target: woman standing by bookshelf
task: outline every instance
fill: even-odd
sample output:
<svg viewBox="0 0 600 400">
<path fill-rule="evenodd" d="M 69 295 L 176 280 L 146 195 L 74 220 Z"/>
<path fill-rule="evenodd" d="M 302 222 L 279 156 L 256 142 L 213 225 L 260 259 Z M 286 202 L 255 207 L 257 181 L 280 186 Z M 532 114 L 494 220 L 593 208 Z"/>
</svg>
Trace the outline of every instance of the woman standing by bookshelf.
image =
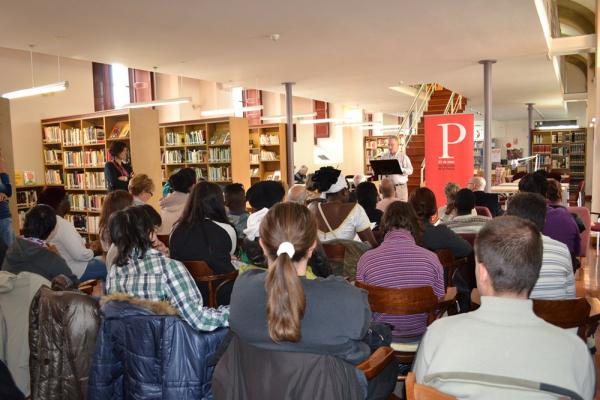
<svg viewBox="0 0 600 400">
<path fill-rule="evenodd" d="M 12 219 L 9 207 L 9 199 L 12 195 L 12 186 L 10 182 L 10 178 L 5 168 L 4 162 L 4 158 L 2 154 L 2 150 L 0 148 L 0 238 L 6 246 L 10 246 L 16 237 L 12 226 Z"/>
<path fill-rule="evenodd" d="M 129 182 L 133 175 L 133 171 L 131 165 L 126 162 L 128 155 L 128 149 L 126 144 L 120 141 L 116 141 L 111 143 L 109 150 L 112 160 L 105 163 L 104 171 L 108 193 L 115 190 L 123 190 L 127 191 Z"/>
</svg>

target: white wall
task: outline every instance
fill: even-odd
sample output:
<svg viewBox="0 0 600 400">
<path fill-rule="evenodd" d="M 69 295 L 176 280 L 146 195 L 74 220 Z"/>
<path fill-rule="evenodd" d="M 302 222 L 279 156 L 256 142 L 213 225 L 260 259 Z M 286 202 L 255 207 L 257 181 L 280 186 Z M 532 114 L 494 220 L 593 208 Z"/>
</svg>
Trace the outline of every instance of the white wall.
<svg viewBox="0 0 600 400">
<path fill-rule="evenodd" d="M 512 148 L 523 148 L 523 157 L 528 156 L 528 121 L 526 120 L 506 120 L 498 121 L 496 120 L 492 121 L 492 138 L 496 139 L 497 145 L 501 150 L 501 157 L 506 159 L 507 153 L 507 149 L 506 144 L 511 142 Z"/>
</svg>

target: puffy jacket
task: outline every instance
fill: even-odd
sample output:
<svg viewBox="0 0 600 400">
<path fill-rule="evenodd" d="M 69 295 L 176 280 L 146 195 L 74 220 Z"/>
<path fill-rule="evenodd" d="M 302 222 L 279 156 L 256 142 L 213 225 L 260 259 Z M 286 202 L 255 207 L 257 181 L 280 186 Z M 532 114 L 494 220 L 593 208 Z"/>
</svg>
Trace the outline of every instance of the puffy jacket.
<svg viewBox="0 0 600 400">
<path fill-rule="evenodd" d="M 150 399 L 173 400 L 212 399 L 211 383 L 214 366 L 210 366 L 208 361 L 217 350 L 227 333 L 227 329 L 221 329 L 211 332 L 200 332 L 195 330 L 177 316 L 175 311 L 168 303 L 129 298 L 120 293 L 104 297 L 102 304 L 102 321 L 90 375 L 88 400 Z"/>
<path fill-rule="evenodd" d="M 89 368 L 95 348 L 96 337 L 100 323 L 99 301 L 92 297 L 77 291 L 55 291 L 42 285 L 31 303 L 29 327 L 31 393 L 32 400 L 78 400 L 86 398 Z"/>
</svg>

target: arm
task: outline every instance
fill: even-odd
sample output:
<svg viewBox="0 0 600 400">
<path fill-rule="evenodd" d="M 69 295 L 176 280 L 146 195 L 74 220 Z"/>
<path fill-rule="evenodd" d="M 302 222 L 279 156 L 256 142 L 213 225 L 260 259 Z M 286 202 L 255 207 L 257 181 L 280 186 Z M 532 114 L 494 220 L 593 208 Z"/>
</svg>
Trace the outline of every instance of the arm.
<svg viewBox="0 0 600 400">
<path fill-rule="evenodd" d="M 67 221 L 61 221 L 62 226 L 61 231 L 60 240 L 65 251 L 76 261 L 90 261 L 94 257 L 94 253 L 92 249 L 87 249 L 84 245 L 81 237 L 72 224 Z"/>
<path fill-rule="evenodd" d="M 108 191 L 112 191 L 115 187 L 115 183 L 117 180 L 118 176 L 116 169 L 113 164 L 110 161 L 105 163 L 105 165 L 104 172 Z"/>
<path fill-rule="evenodd" d="M 403 170 L 403 175 L 408 176 L 413 174 L 413 167 L 410 159 L 407 154 L 403 154 L 403 161 L 401 166 Z"/>
<path fill-rule="evenodd" d="M 60 275 L 64 275 L 73 282 L 76 284 L 80 283 L 78 277 L 74 274 L 66 263 L 64 259 L 50 250 L 47 251 L 50 253 L 51 260 L 48 261 L 47 267 L 50 273 L 53 277 Z"/>
<path fill-rule="evenodd" d="M 362 242 L 368 242 L 371 246 L 373 248 L 377 247 L 379 244 L 375 238 L 372 231 L 370 227 L 366 229 L 357 233 Z"/>
<path fill-rule="evenodd" d="M 0 192 L 5 194 L 7 198 L 12 196 L 12 186 L 10 182 L 10 179 L 8 174 L 4 172 L 0 172 L 0 179 L 4 187 Z"/>
<path fill-rule="evenodd" d="M 371 225 L 370 221 L 363 207 L 357 204 L 350 212 L 355 214 L 352 217 L 353 222 L 357 233 L 362 242 L 368 242 L 374 248 L 379 245 L 373 234 L 373 233 L 370 227 Z"/>
</svg>

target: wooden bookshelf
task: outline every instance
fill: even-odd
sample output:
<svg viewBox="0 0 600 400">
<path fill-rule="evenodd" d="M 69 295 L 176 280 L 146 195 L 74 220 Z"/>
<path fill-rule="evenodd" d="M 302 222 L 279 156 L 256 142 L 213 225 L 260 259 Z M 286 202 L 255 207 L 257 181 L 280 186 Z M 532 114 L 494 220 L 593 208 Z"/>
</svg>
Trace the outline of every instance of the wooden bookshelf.
<svg viewBox="0 0 600 400">
<path fill-rule="evenodd" d="M 162 182 L 166 181 L 170 175 L 185 167 L 195 168 L 197 177 L 222 185 L 234 182 L 243 184 L 246 189 L 250 184 L 249 155 L 246 150 L 248 145 L 248 124 L 245 118 L 232 118 L 227 118 L 185 121 L 160 124 L 160 148 L 162 175 Z"/>
<path fill-rule="evenodd" d="M 364 150 L 364 175 L 372 175 L 373 173 L 372 169 L 370 165 L 370 160 L 381 156 L 384 152 L 388 150 L 388 136 L 366 136 L 363 138 L 364 142 L 363 148 Z"/>
<path fill-rule="evenodd" d="M 252 184 L 262 180 L 278 180 L 288 186 L 287 176 L 286 124 L 267 124 L 263 125 L 255 125 L 250 128 L 249 146 L 250 160 L 250 176 Z"/>
<path fill-rule="evenodd" d="M 159 148 L 158 131 L 158 114 L 156 110 L 146 109 L 130 109 L 128 110 L 117 110 L 74 116 L 46 119 L 42 121 L 42 142 L 45 173 L 45 181 L 47 185 L 60 185 L 65 187 L 71 206 L 71 212 L 65 217 L 74 223 L 77 230 L 85 237 L 91 239 L 97 236 L 100 211 L 107 190 L 104 174 L 104 163 L 111 158 L 108 151 L 111 142 L 116 141 L 126 142 L 130 152 L 130 160 L 135 173 L 146 173 L 154 182 L 159 193 L 161 180 L 160 165 L 147 154 L 156 154 Z M 148 202 L 158 209 L 159 194 L 155 196 Z"/>
</svg>

